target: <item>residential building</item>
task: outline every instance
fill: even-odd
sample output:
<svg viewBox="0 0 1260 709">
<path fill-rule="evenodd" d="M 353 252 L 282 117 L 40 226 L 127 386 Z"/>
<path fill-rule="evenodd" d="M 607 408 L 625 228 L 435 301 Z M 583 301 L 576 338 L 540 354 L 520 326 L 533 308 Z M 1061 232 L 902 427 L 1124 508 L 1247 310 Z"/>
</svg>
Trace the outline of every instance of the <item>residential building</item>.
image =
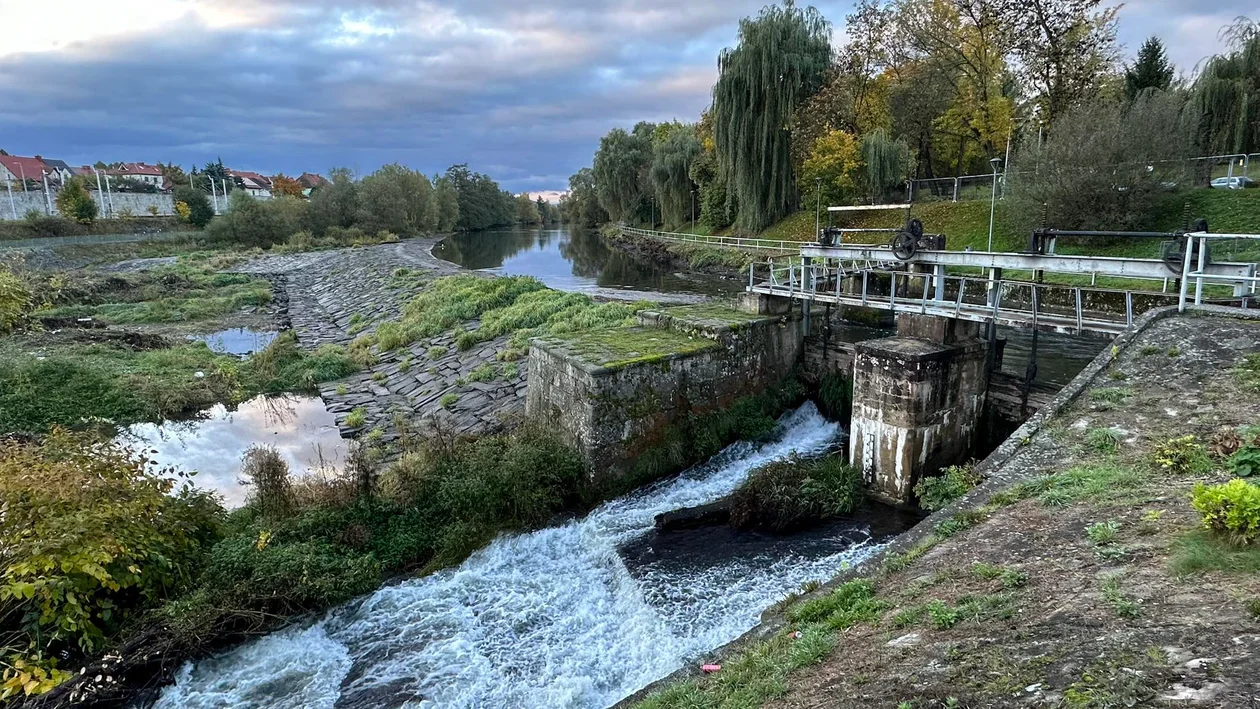
<svg viewBox="0 0 1260 709">
<path fill-rule="evenodd" d="M 304 172 L 297 180 L 305 190 L 309 190 L 330 185 L 329 181 L 320 175 L 307 172 Z"/>
<path fill-rule="evenodd" d="M 43 175 L 50 170 L 40 156 L 24 157 L 8 155 L 0 155 L 0 182 L 4 182 L 18 188 L 26 179 L 26 185 L 33 189 L 43 189 Z"/>
<path fill-rule="evenodd" d="M 120 178 L 129 178 L 151 186 L 159 190 L 165 189 L 166 181 L 162 172 L 157 166 L 139 162 L 134 163 L 123 163 L 119 168 L 109 171 L 113 175 Z"/>
<path fill-rule="evenodd" d="M 239 188 L 244 189 L 250 196 L 266 198 L 271 196 L 272 184 L 270 179 L 256 172 L 234 170 L 230 169 L 226 172 L 236 183 Z"/>
<path fill-rule="evenodd" d="M 61 160 L 41 158 L 46 167 L 49 169 L 49 179 L 59 184 L 63 184 L 75 174 L 72 169 L 68 164 Z"/>
</svg>

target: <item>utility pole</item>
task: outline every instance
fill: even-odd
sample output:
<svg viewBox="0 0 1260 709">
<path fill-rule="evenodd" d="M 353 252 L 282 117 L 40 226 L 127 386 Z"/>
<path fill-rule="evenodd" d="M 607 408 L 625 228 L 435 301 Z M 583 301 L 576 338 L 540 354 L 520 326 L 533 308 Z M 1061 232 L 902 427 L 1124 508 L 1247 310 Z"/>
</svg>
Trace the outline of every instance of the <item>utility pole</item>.
<svg viewBox="0 0 1260 709">
<path fill-rule="evenodd" d="M 107 172 L 106 177 L 106 188 L 109 207 L 109 212 L 111 217 L 115 216 L 116 214 L 114 206 L 112 202 L 112 188 L 110 180 L 111 177 Z"/>
<path fill-rule="evenodd" d="M 43 183 L 46 206 L 46 213 L 51 216 L 52 214 L 52 206 L 47 177 L 47 171 L 41 169 L 41 175 Z"/>
<path fill-rule="evenodd" d="M 212 177 L 207 177 L 210 184 L 215 215 L 219 215 L 219 208 L 217 195 Z"/>
<path fill-rule="evenodd" d="M 991 209 L 988 239 L 988 251 L 992 253 L 993 247 L 993 238 L 996 196 L 997 182 L 998 174 L 997 170 L 998 166 L 1001 162 L 1001 159 L 995 157 L 990 160 L 993 170 L 993 180 L 991 200 Z"/>
<path fill-rule="evenodd" d="M 822 178 L 816 178 L 816 220 L 815 239 L 817 239 L 820 232 L 821 198 L 821 186 Z"/>
<path fill-rule="evenodd" d="M 96 179 L 98 189 L 97 196 L 98 208 L 99 206 L 101 212 L 105 212 L 104 203 L 104 193 L 102 189 L 101 180 L 99 170 L 93 167 L 93 169 Z"/>
<path fill-rule="evenodd" d="M 13 220 L 18 220 L 11 184 L 11 180 L 10 175 L 6 169 L 6 184 L 11 210 Z"/>
</svg>

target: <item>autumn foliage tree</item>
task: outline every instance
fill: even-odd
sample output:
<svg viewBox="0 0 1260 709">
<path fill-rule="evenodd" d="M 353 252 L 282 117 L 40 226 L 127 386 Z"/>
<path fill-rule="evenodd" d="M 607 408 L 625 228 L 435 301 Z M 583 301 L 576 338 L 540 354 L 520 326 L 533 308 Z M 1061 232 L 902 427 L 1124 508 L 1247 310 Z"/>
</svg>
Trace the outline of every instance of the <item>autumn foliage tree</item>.
<svg viewBox="0 0 1260 709">
<path fill-rule="evenodd" d="M 304 189 L 301 184 L 296 179 L 290 178 L 281 173 L 272 178 L 272 193 L 275 194 L 297 197 L 303 196 Z"/>
</svg>

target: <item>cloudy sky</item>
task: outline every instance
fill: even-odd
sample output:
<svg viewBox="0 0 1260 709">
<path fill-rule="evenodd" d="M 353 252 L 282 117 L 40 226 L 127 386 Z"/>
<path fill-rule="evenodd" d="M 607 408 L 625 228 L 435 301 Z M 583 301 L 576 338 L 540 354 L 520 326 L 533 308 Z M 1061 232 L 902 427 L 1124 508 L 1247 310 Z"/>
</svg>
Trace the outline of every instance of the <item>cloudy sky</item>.
<svg viewBox="0 0 1260 709">
<path fill-rule="evenodd" d="M 229 166 L 268 173 L 317 171 L 344 164 L 365 173 L 394 160 L 432 174 L 460 161 L 497 178 L 508 190 L 541 192 L 564 189 L 568 175 L 589 163 L 600 136 L 613 126 L 629 126 L 639 120 L 693 119 L 707 103 L 719 49 L 734 42 L 739 17 L 755 13 L 764 0 L 319 0 L 0 0 L 0 147 L 14 154 L 39 154 L 77 164 L 103 160 L 198 163 L 220 156 Z M 1132 0 L 1121 10 L 1121 39 L 1130 54 L 1149 33 L 1163 36 L 1175 61 L 1185 72 L 1218 47 L 1217 29 L 1237 15 L 1257 12 L 1253 0 Z M 851 2 L 815 2 L 832 22 L 841 25 Z"/>
</svg>

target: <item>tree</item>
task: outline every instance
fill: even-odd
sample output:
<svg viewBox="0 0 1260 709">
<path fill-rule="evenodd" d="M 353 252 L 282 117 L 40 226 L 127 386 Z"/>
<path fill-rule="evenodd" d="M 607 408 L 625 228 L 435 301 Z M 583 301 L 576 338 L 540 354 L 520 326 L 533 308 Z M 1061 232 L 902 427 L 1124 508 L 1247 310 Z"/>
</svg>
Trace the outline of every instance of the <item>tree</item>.
<svg viewBox="0 0 1260 709">
<path fill-rule="evenodd" d="M 522 193 L 515 198 L 515 206 L 516 220 L 519 224 L 526 225 L 535 225 L 541 223 L 541 215 L 535 203 L 530 197 L 529 193 Z"/>
<path fill-rule="evenodd" d="M 807 205 L 812 206 L 820 205 L 824 207 L 845 204 L 851 201 L 856 187 L 855 176 L 860 166 L 860 160 L 858 142 L 851 133 L 839 130 L 834 130 L 818 139 L 803 162 L 799 175 L 799 187 Z"/>
<path fill-rule="evenodd" d="M 231 195 L 228 211 L 208 224 L 207 235 L 211 238 L 231 241 L 251 247 L 267 247 L 285 240 L 298 230 L 296 216 L 290 208 L 293 203 L 292 198 L 280 197 L 265 201 L 259 201 L 243 191 L 237 191 Z"/>
<path fill-rule="evenodd" d="M 306 216 L 306 226 L 315 236 L 323 236 L 331 227 L 348 228 L 354 224 L 359 212 L 358 184 L 353 181 L 351 171 L 347 168 L 340 167 L 329 170 L 330 184 L 323 187 L 313 193 Z"/>
<path fill-rule="evenodd" d="M 1150 227 L 1150 217 L 1167 192 L 1185 184 L 1184 159 L 1192 145 L 1193 127 L 1196 116 L 1188 99 L 1177 92 L 1155 92 L 1139 95 L 1132 104 L 1117 102 L 1089 102 L 1064 114 L 1039 151 L 1035 145 L 1017 152 L 1010 171 L 1012 212 L 1025 218 L 1021 227 L 1032 228 L 1044 216 L 1048 226 L 1067 229 L 1128 229 Z"/>
<path fill-rule="evenodd" d="M 303 197 L 304 188 L 297 180 L 287 177 L 283 173 L 279 173 L 272 178 L 272 193 L 296 197 Z"/>
<path fill-rule="evenodd" d="M 87 188 L 85 179 L 79 175 L 68 180 L 57 195 L 55 203 L 58 211 L 63 217 L 85 224 L 90 223 L 95 219 L 98 213 L 98 208 L 96 203 L 91 197 Z"/>
<path fill-rule="evenodd" d="M 676 227 L 692 219 L 691 213 L 696 186 L 690 176 L 691 165 L 703 150 L 694 127 L 680 125 L 671 130 L 665 138 L 654 145 L 650 177 L 661 211 L 662 221 L 669 227 Z"/>
<path fill-rule="evenodd" d="M 437 219 L 436 230 L 443 233 L 453 231 L 459 221 L 459 206 L 458 195 L 450 180 L 444 177 L 435 177 L 434 182 L 435 186 L 434 199 L 437 209 Z"/>
<path fill-rule="evenodd" d="M 1255 31 L 1255 24 L 1243 18 L 1222 30 L 1222 36 L 1231 41 L 1231 52 L 1211 57 L 1206 63 L 1194 87 L 1195 101 L 1200 114 L 1199 129 L 1201 147 L 1215 154 L 1251 153 L 1260 151 L 1260 33 Z"/>
<path fill-rule="evenodd" d="M 1116 19 L 1118 10 L 1114 7 L 1102 7 L 1104 0 L 1011 0 L 1005 11 L 1015 33 L 1015 54 L 1021 65 L 1021 72 L 1046 123 L 1052 127 L 1057 119 L 1095 94 L 1104 75 L 1111 70 L 1117 60 Z"/>
<path fill-rule="evenodd" d="M 642 210 L 643 201 L 648 192 L 648 186 L 643 178 L 651 163 L 652 155 L 651 130 L 646 129 L 649 124 L 640 124 L 633 133 L 620 128 L 615 128 L 602 138 L 593 162 L 593 175 L 600 204 L 613 221 L 635 221 Z"/>
<path fill-rule="evenodd" d="M 181 166 L 173 163 L 164 164 L 160 162 L 156 164 L 163 176 L 172 186 L 189 185 L 190 181 L 189 174 L 185 173 Z"/>
<path fill-rule="evenodd" d="M 550 203 L 545 201 L 540 194 L 535 201 L 535 205 L 540 217 L 541 223 L 548 224 L 557 221 L 555 213 L 555 209 Z"/>
<path fill-rule="evenodd" d="M 798 204 L 795 171 L 792 164 L 789 124 L 798 107 L 820 88 L 831 63 L 830 25 L 815 8 L 798 9 L 792 0 L 785 0 L 783 5 L 766 6 L 755 19 L 741 19 L 738 46 L 723 50 L 719 58 L 719 76 L 713 90 L 714 133 L 718 162 L 726 178 L 728 189 L 739 206 L 737 224 L 743 231 L 756 232 L 790 213 Z"/>
<path fill-rule="evenodd" d="M 562 204 L 566 206 L 568 219 L 573 223 L 585 227 L 592 227 L 608 221 L 609 215 L 603 208 L 599 200 L 592 168 L 583 168 L 569 178 L 569 190 Z"/>
<path fill-rule="evenodd" d="M 1144 42 L 1138 52 L 1136 62 L 1125 71 L 1125 95 L 1131 101 L 1144 91 L 1152 89 L 1167 90 L 1175 77 L 1175 69 L 1167 58 L 1163 44 L 1159 38 L 1152 36 Z"/>
<path fill-rule="evenodd" d="M 203 228 L 214 218 L 214 211 L 208 196 L 202 191 L 184 185 L 175 187 L 173 198 L 174 202 L 186 204 L 188 211 L 187 221 L 194 226 Z"/>
<path fill-rule="evenodd" d="M 873 203 L 879 203 L 885 200 L 892 189 L 902 186 L 908 175 L 911 160 L 909 146 L 901 139 L 890 139 L 883 130 L 876 130 L 863 136 L 860 147 L 862 170 L 862 188 L 867 199 Z"/>
<path fill-rule="evenodd" d="M 433 205 L 433 192 L 432 185 L 424 174 L 395 163 L 384 166 L 362 180 L 358 186 L 358 206 L 355 223 L 366 232 L 373 233 L 383 230 L 402 235 L 430 232 L 436 228 L 437 214 Z"/>
<path fill-rule="evenodd" d="M 486 175 L 470 171 L 465 163 L 449 167 L 445 176 L 456 192 L 459 206 L 457 228 L 468 232 L 513 224 L 515 220 L 515 196 L 501 189 L 497 183 Z"/>
</svg>

